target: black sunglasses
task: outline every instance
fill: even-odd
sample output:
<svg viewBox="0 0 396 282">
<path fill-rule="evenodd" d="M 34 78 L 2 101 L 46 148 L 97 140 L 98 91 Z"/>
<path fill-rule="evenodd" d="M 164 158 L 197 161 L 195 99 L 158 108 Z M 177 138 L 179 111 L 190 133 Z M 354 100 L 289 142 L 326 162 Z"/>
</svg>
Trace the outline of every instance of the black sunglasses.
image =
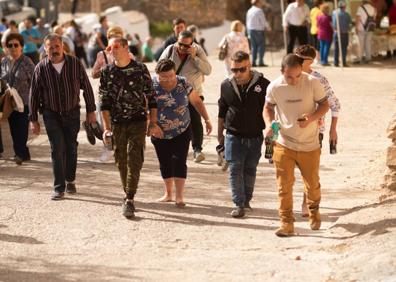
<svg viewBox="0 0 396 282">
<path fill-rule="evenodd" d="M 242 67 L 238 68 L 231 68 L 231 72 L 235 73 L 239 72 L 243 73 L 247 71 L 247 67 Z"/>
<path fill-rule="evenodd" d="M 21 45 L 17 43 L 11 44 L 13 43 L 9 43 L 8 45 L 7 43 L 7 48 L 18 48 L 20 45 L 21 47 Z"/>
<path fill-rule="evenodd" d="M 191 44 L 187 44 L 179 42 L 178 43 L 179 46 L 184 48 L 187 49 L 191 47 L 192 43 Z"/>
</svg>

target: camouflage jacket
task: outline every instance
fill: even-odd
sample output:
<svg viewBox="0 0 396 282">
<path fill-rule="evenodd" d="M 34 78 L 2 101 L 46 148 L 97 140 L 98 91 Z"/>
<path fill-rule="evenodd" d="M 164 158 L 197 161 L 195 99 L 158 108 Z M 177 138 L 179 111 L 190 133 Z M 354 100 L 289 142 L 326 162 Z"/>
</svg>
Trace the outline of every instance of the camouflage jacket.
<svg viewBox="0 0 396 282">
<path fill-rule="evenodd" d="M 147 108 L 147 103 L 149 108 L 156 108 L 157 106 L 155 99 L 153 98 L 155 94 L 150 74 L 147 68 L 144 64 L 132 60 L 126 67 L 121 68 L 117 67 L 114 63 L 106 66 L 101 73 L 99 90 L 100 106 L 101 111 L 107 110 L 110 111 L 111 119 L 112 123 L 120 123 L 134 121 L 146 120 Z"/>
</svg>

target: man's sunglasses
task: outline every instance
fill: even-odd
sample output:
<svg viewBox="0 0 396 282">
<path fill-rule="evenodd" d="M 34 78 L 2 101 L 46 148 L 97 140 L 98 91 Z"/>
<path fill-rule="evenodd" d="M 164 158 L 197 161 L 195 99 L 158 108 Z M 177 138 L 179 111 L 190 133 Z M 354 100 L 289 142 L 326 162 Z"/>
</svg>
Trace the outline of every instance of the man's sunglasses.
<svg viewBox="0 0 396 282">
<path fill-rule="evenodd" d="M 21 45 L 17 43 L 12 44 L 12 43 L 8 44 L 7 43 L 7 48 L 17 48 Z"/>
<path fill-rule="evenodd" d="M 178 41 L 178 45 L 181 47 L 185 48 L 186 49 L 190 48 L 192 44 L 187 44 L 179 42 Z"/>
<path fill-rule="evenodd" d="M 247 71 L 247 67 L 242 67 L 238 68 L 231 68 L 231 72 L 236 73 L 238 72 L 243 73 Z"/>
</svg>

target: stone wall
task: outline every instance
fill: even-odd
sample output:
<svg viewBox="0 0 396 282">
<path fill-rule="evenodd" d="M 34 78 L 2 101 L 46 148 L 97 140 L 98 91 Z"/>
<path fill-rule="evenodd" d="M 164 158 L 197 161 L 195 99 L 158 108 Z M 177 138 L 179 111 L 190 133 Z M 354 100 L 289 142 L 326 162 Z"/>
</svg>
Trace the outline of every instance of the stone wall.
<svg viewBox="0 0 396 282">
<path fill-rule="evenodd" d="M 103 11 L 110 7 L 117 5 L 121 6 L 125 10 L 137 10 L 144 13 L 150 21 L 162 21 L 171 20 L 177 17 L 184 18 L 188 23 L 193 23 L 202 28 L 207 27 L 221 25 L 226 16 L 226 1 L 196 0 L 135 0 L 131 1 L 125 0 L 96 0 L 100 2 L 102 12 Z M 79 0 L 77 12 L 89 12 L 91 8 L 91 1 L 86 0 L 84 1 Z M 60 12 L 69 12 L 71 8 L 71 4 L 70 0 L 61 0 Z"/>
<path fill-rule="evenodd" d="M 392 118 L 392 120 L 389 125 L 387 129 L 387 137 L 392 140 L 392 144 L 388 147 L 387 152 L 386 163 L 387 169 L 385 173 L 384 180 L 382 187 L 383 189 L 381 197 L 383 199 L 391 195 L 396 194 L 396 113 Z"/>
</svg>

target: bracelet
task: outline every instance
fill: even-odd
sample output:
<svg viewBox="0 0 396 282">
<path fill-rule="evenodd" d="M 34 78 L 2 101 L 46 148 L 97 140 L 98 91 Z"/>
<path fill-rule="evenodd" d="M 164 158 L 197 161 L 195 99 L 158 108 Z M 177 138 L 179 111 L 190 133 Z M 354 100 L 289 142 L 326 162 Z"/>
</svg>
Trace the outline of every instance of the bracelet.
<svg viewBox="0 0 396 282">
<path fill-rule="evenodd" d="M 205 124 L 206 123 L 210 122 L 210 119 L 206 119 L 208 120 L 205 120 Z"/>
</svg>

